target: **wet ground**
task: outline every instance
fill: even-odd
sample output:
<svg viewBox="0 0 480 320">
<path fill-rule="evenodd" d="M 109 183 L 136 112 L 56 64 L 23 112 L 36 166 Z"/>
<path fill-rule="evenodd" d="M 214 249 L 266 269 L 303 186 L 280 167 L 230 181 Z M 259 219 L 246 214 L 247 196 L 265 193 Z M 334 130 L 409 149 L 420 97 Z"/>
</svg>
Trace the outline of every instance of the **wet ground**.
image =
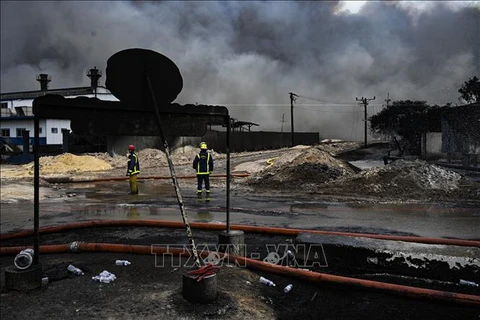
<svg viewBox="0 0 480 320">
<path fill-rule="evenodd" d="M 480 239 L 480 229 L 478 223 L 480 216 L 480 208 L 475 205 L 461 204 L 415 203 L 371 203 L 357 200 L 349 202 L 328 200 L 297 194 L 247 192 L 233 189 L 230 195 L 230 223 L 235 224 L 343 231 L 370 233 L 412 235 L 427 237 L 437 237 L 471 239 Z M 140 182 L 140 194 L 135 196 L 128 195 L 128 181 L 90 183 L 60 184 L 55 186 L 60 197 L 45 200 L 40 202 L 40 226 L 44 226 L 96 219 L 137 219 L 182 221 L 177 200 L 171 183 L 163 180 L 148 180 Z M 226 199 L 225 190 L 221 185 L 222 180 L 218 178 L 219 187 L 213 190 L 211 202 L 198 201 L 195 195 L 195 187 L 191 185 L 191 181 L 181 181 L 183 199 L 189 220 L 195 222 L 226 223 Z M 5 233 L 17 230 L 33 228 L 33 205 L 30 200 L 10 203 L 2 203 L 1 232 Z"/>
<path fill-rule="evenodd" d="M 144 255 L 118 252 L 86 252 L 82 253 L 41 254 L 43 274 L 50 281 L 40 289 L 29 292 L 5 291 L 3 270 L 12 263 L 13 256 L 3 256 L 0 265 L 2 270 L 1 281 L 2 285 L 0 313 L 2 319 L 123 319 L 289 319 L 296 317 L 308 319 L 436 319 L 479 319 L 480 309 L 474 306 L 442 301 L 413 298 L 400 294 L 331 283 L 305 281 L 296 277 L 257 270 L 250 267 L 223 264 L 218 276 L 218 299 L 215 303 L 206 305 L 186 302 L 182 295 L 182 266 L 188 260 L 148 254 Z M 129 228 L 105 227 L 41 235 L 41 244 L 57 244 L 80 240 L 92 243 L 117 243 L 149 246 L 153 243 L 185 243 L 184 230 L 176 229 L 127 227 Z M 478 290 L 452 283 L 427 282 L 414 278 L 389 277 L 385 274 L 374 275 L 374 271 L 352 268 L 349 276 L 440 290 L 446 290 L 468 294 L 478 294 Z M 251 256 L 253 252 L 259 253 L 259 259 L 266 258 L 266 245 L 292 243 L 288 237 L 246 234 L 245 239 L 248 250 L 247 256 Z M 218 232 L 193 230 L 198 244 L 217 242 Z M 118 279 L 110 283 L 97 283 L 91 278 L 104 270 L 114 273 Z M 23 245 L 32 242 L 31 237 L 1 242 L 3 246 Z M 70 263 L 85 271 L 85 276 L 76 276 L 65 271 Z M 258 282 L 261 275 L 276 283 L 276 287 L 268 287 Z M 126 267 L 114 265 L 117 259 L 128 259 L 132 264 Z M 321 272 L 340 273 L 337 267 L 315 269 Z M 285 295 L 283 288 L 288 284 L 293 284 L 293 290 Z"/>
</svg>

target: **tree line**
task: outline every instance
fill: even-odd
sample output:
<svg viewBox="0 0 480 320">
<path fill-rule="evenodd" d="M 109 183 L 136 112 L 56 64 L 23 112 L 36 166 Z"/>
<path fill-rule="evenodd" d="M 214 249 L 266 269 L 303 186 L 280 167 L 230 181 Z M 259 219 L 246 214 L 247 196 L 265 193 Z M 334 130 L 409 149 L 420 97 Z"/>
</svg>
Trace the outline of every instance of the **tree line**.
<svg viewBox="0 0 480 320">
<path fill-rule="evenodd" d="M 410 153 L 415 154 L 420 154 L 421 146 L 421 137 L 424 132 L 441 132 L 441 115 L 446 110 L 453 107 L 450 103 L 443 106 L 434 105 L 432 106 L 425 101 L 399 100 L 401 101 L 394 101 L 391 105 L 387 105 L 382 111 L 370 117 L 370 132 L 394 137 L 399 137 Z M 458 91 L 460 94 L 459 100 L 464 104 L 480 103 L 480 81 L 478 77 L 474 77 L 465 82 Z"/>
</svg>

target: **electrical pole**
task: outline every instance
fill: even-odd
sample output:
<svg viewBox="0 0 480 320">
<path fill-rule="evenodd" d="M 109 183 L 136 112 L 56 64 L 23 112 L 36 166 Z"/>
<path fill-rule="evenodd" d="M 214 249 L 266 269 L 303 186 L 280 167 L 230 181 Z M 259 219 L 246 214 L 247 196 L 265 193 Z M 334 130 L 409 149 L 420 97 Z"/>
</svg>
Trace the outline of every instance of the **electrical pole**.
<svg viewBox="0 0 480 320">
<path fill-rule="evenodd" d="M 389 102 L 392 100 L 389 98 L 389 93 L 387 93 L 387 99 L 385 100 L 386 104 L 386 108 L 387 107 L 389 106 Z"/>
<path fill-rule="evenodd" d="M 356 101 L 361 101 L 364 106 L 364 122 L 365 120 L 364 135 L 365 147 L 367 147 L 367 129 L 368 125 L 367 120 L 367 107 L 369 103 L 368 102 L 372 100 L 375 100 L 375 96 L 371 99 L 363 98 L 363 97 L 360 99 L 356 98 Z"/>
<path fill-rule="evenodd" d="M 293 148 L 294 144 L 294 121 L 293 108 L 294 104 L 293 104 L 296 99 L 297 95 L 291 92 L 288 94 L 290 95 L 291 109 L 291 145 Z"/>
<path fill-rule="evenodd" d="M 285 122 L 284 119 L 284 114 L 285 116 L 284 112 L 282 115 L 281 126 L 281 131 L 283 134 L 283 123 Z"/>
</svg>

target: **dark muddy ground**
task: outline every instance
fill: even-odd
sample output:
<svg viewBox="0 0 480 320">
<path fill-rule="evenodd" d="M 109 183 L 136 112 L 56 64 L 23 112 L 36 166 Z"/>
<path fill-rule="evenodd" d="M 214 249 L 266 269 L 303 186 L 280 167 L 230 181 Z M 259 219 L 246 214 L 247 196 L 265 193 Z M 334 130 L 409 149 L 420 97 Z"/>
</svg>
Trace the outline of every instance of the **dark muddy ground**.
<svg viewBox="0 0 480 320">
<path fill-rule="evenodd" d="M 187 262 L 187 258 L 161 260 L 159 256 L 116 253 L 70 253 L 66 254 L 44 254 L 40 256 L 44 276 L 49 278 L 49 283 L 36 290 L 29 292 L 6 291 L 4 284 L 4 268 L 12 264 L 13 256 L 3 256 L 1 262 L 2 274 L 1 319 L 217 319 L 290 319 L 294 317 L 311 319 L 479 319 L 480 309 L 469 306 L 436 301 L 407 298 L 389 293 L 327 283 L 311 283 L 294 278 L 254 270 L 249 268 L 223 264 L 218 276 L 218 299 L 215 303 L 206 305 L 187 302 L 182 295 L 182 273 L 186 270 L 179 265 Z M 94 229 L 71 231 L 66 233 L 41 235 L 41 244 L 55 244 L 81 240 L 86 242 L 123 243 L 142 245 L 161 244 L 186 244 L 184 230 L 144 228 L 99 228 Z M 247 256 L 257 252 L 262 260 L 267 254 L 266 244 L 280 244 L 291 243 L 293 239 L 277 236 L 266 236 L 246 234 L 245 239 L 248 249 Z M 410 280 L 401 280 L 400 284 L 411 284 L 441 290 L 447 290 L 473 294 L 479 294 L 475 289 L 457 286 L 447 288 L 439 284 L 428 285 Z M 197 244 L 217 244 L 218 233 L 194 230 Z M 104 270 L 114 273 L 118 279 L 110 283 L 98 283 L 90 278 Z M 31 244 L 32 239 L 2 240 L 2 246 Z M 82 277 L 69 274 L 66 269 L 69 264 L 73 264 L 86 272 Z M 276 287 L 268 287 L 258 282 L 260 275 L 276 282 Z M 115 265 L 115 259 L 127 259 L 133 264 L 125 267 Z M 329 269 L 321 268 L 316 270 L 336 274 L 346 271 L 334 267 Z M 292 292 L 285 294 L 282 289 L 288 284 L 293 284 Z"/>
</svg>

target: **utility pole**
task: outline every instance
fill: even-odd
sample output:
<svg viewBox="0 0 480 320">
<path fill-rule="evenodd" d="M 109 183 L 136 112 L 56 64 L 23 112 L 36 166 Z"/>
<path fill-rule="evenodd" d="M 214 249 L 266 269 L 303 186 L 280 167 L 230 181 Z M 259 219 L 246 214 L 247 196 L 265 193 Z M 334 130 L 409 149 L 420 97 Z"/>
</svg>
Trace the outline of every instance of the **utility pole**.
<svg viewBox="0 0 480 320">
<path fill-rule="evenodd" d="M 284 119 L 284 114 L 285 116 L 284 112 L 282 115 L 281 126 L 281 132 L 283 132 L 283 123 L 285 122 Z"/>
<path fill-rule="evenodd" d="M 385 100 L 386 104 L 386 108 L 387 107 L 389 106 L 389 102 L 392 100 L 389 98 L 389 93 L 387 93 L 387 99 Z"/>
<path fill-rule="evenodd" d="M 291 145 L 293 148 L 294 144 L 294 119 L 293 110 L 294 104 L 293 104 L 296 99 L 297 95 L 295 93 L 291 92 L 288 94 L 290 95 L 291 109 Z"/>
<path fill-rule="evenodd" d="M 356 98 L 356 101 L 361 101 L 364 106 L 364 119 L 365 123 L 364 130 L 364 135 L 365 147 L 367 147 L 367 129 L 368 125 L 367 120 L 367 107 L 369 103 L 368 102 L 372 100 L 375 100 L 375 96 L 371 99 L 363 98 L 363 97 L 360 99 Z"/>
</svg>

